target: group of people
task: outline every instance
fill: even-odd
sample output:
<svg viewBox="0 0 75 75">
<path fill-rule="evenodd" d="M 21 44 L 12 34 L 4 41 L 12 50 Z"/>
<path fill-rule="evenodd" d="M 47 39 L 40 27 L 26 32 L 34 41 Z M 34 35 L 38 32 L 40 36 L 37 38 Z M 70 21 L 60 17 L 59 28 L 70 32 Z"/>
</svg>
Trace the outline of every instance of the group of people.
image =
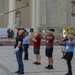
<svg viewBox="0 0 75 75">
<path fill-rule="evenodd" d="M 66 36 L 62 38 L 61 36 L 60 39 L 60 44 L 63 45 L 62 50 L 63 57 L 61 57 L 67 61 L 68 70 L 68 74 L 67 72 L 66 75 L 72 75 L 72 70 L 71 61 L 73 57 L 74 52 L 74 48 L 75 44 L 74 34 L 68 34 L 70 35 L 66 35 Z"/>
<path fill-rule="evenodd" d="M 25 53 L 24 58 L 24 60 L 28 60 L 29 59 L 28 52 L 29 42 L 33 42 L 34 44 L 34 53 L 36 57 L 35 63 L 34 61 L 33 64 L 37 65 L 41 65 L 41 58 L 40 51 L 41 39 L 45 39 L 46 41 L 46 48 L 45 53 L 48 59 L 48 64 L 45 68 L 49 69 L 53 69 L 54 68 L 53 65 L 53 47 L 54 37 L 55 39 L 54 34 L 55 30 L 54 29 L 50 29 L 48 30 L 46 35 L 44 36 L 43 37 L 40 30 L 38 30 L 36 31 L 36 35 L 32 35 L 31 37 L 29 36 L 27 31 L 22 29 L 23 30 L 18 30 L 17 28 L 17 33 L 15 45 L 14 49 L 16 53 L 16 56 L 18 64 L 18 71 L 14 72 L 20 74 L 24 74 L 24 67 L 22 57 L 23 51 L 23 49 Z M 75 43 L 74 36 L 73 34 L 69 34 L 66 39 L 62 40 L 61 36 L 60 39 L 60 44 L 66 46 L 64 48 L 65 50 L 63 58 L 64 56 L 64 58 L 67 62 L 68 69 L 68 73 L 65 74 L 68 75 L 72 75 L 72 70 L 71 61 L 73 57 Z"/>
<path fill-rule="evenodd" d="M 18 64 L 18 70 L 14 73 L 23 74 L 24 74 L 24 67 L 22 57 L 23 51 L 23 49 L 25 53 L 24 58 L 24 60 L 28 60 L 29 59 L 28 54 L 29 41 L 30 41 L 34 43 L 34 53 L 36 57 L 36 59 L 34 63 L 33 64 L 37 65 L 41 65 L 41 60 L 40 62 L 41 58 L 40 51 L 41 39 L 43 39 L 41 38 L 46 39 L 46 52 L 45 50 L 46 55 L 48 58 L 48 66 L 44 67 L 48 69 L 53 69 L 53 54 L 52 56 L 53 52 L 53 48 L 54 34 L 54 29 L 51 29 L 48 31 L 46 36 L 42 36 L 41 33 L 41 31 L 39 30 L 36 31 L 36 36 L 34 35 L 30 36 L 32 37 L 29 36 L 27 31 L 22 29 L 20 30 L 17 29 L 17 34 L 14 48 L 15 51 Z"/>
<path fill-rule="evenodd" d="M 42 31 L 38 30 L 37 29 L 36 36 L 35 38 L 34 35 L 31 41 L 34 42 L 34 53 L 36 57 L 36 59 L 34 63 L 33 64 L 37 65 L 41 65 L 41 60 L 40 62 L 41 58 L 40 51 L 41 39 L 45 39 L 46 41 L 46 48 L 45 53 L 48 58 L 48 64 L 45 68 L 49 69 L 53 69 L 53 49 L 54 35 L 54 29 L 51 29 L 47 31 L 47 35 L 43 36 L 42 37 L 41 32 Z"/>
<path fill-rule="evenodd" d="M 74 51 L 75 41 L 74 37 L 75 35 L 74 28 L 68 28 L 66 25 L 63 29 L 63 37 L 60 37 L 60 42 L 59 42 L 61 46 L 62 44 L 61 48 L 63 56 L 62 59 L 65 59 L 67 62 L 68 69 L 68 73 L 65 74 L 68 75 L 72 75 L 72 70 L 71 61 L 73 57 Z"/>
<path fill-rule="evenodd" d="M 16 39 L 14 49 L 15 51 L 18 64 L 18 70 L 14 73 L 23 74 L 24 74 L 24 67 L 22 58 L 23 50 L 25 52 L 24 59 L 24 60 L 28 60 L 28 49 L 29 45 L 28 41 L 29 39 L 28 32 L 26 30 L 22 29 L 21 30 L 17 29 L 16 28 L 17 32 L 17 35 L 15 41 Z"/>
<path fill-rule="evenodd" d="M 7 31 L 7 35 L 9 42 L 11 37 L 12 40 L 14 37 L 14 31 L 9 29 Z"/>
</svg>

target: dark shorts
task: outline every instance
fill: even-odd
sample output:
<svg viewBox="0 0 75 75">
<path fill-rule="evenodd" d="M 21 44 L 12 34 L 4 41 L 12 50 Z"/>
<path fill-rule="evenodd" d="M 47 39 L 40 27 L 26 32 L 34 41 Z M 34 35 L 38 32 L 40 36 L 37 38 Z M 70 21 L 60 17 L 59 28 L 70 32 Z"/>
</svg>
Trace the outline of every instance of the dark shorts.
<svg viewBox="0 0 75 75">
<path fill-rule="evenodd" d="M 40 54 L 40 49 L 38 48 L 34 48 L 34 54 Z"/>
<path fill-rule="evenodd" d="M 47 57 L 52 57 L 53 55 L 53 48 L 48 48 L 48 50 L 47 48 L 45 52 Z"/>
</svg>

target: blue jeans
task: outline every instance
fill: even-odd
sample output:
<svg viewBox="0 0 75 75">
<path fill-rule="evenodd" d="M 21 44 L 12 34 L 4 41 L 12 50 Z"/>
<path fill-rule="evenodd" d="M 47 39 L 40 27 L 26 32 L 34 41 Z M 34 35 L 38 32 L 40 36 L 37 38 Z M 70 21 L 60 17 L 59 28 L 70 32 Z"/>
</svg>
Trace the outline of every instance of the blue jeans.
<svg viewBox="0 0 75 75">
<path fill-rule="evenodd" d="M 25 54 L 24 53 L 24 58 L 28 59 L 28 50 L 29 44 L 25 44 L 23 45 Z"/>
<path fill-rule="evenodd" d="M 18 64 L 18 71 L 20 72 L 24 72 L 24 67 L 22 59 L 23 50 L 19 50 L 16 52 L 16 56 Z"/>
</svg>

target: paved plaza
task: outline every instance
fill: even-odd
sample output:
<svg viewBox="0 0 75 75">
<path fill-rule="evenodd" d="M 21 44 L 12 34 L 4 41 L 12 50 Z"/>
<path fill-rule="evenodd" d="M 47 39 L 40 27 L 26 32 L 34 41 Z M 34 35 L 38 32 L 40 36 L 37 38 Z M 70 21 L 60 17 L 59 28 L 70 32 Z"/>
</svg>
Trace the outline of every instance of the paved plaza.
<svg viewBox="0 0 75 75">
<path fill-rule="evenodd" d="M 29 60 L 23 60 L 24 63 L 25 73 L 24 75 L 65 75 L 66 71 L 67 73 L 67 68 L 66 61 L 63 59 L 61 59 L 62 55 L 61 51 L 61 47 L 59 46 L 54 46 L 54 54 L 53 52 L 54 60 L 54 69 L 52 70 L 50 70 L 43 68 L 47 66 L 47 57 L 45 55 L 45 46 L 41 46 L 41 65 L 36 65 L 32 63 L 35 61 L 35 55 L 33 53 L 33 46 L 30 46 L 29 49 Z M 15 55 L 13 52 L 14 52 L 14 48 L 13 50 L 14 47 L 12 46 L 0 46 L 0 75 L 18 75 L 13 72 L 17 71 L 17 63 Z M 73 75 L 75 74 L 75 55 L 72 61 Z"/>
</svg>

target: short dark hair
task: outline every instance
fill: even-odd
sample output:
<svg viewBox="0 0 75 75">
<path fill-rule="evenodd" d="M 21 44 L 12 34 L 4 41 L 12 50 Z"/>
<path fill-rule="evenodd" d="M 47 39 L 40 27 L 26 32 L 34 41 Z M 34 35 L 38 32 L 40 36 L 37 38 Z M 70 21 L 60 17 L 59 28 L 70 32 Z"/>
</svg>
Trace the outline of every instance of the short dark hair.
<svg viewBox="0 0 75 75">
<path fill-rule="evenodd" d="M 27 31 L 23 28 L 18 28 L 18 32 L 20 30 L 24 30 L 25 33 Z"/>
<path fill-rule="evenodd" d="M 56 31 L 52 28 L 53 29 L 49 29 L 49 30 L 54 32 Z"/>
</svg>

